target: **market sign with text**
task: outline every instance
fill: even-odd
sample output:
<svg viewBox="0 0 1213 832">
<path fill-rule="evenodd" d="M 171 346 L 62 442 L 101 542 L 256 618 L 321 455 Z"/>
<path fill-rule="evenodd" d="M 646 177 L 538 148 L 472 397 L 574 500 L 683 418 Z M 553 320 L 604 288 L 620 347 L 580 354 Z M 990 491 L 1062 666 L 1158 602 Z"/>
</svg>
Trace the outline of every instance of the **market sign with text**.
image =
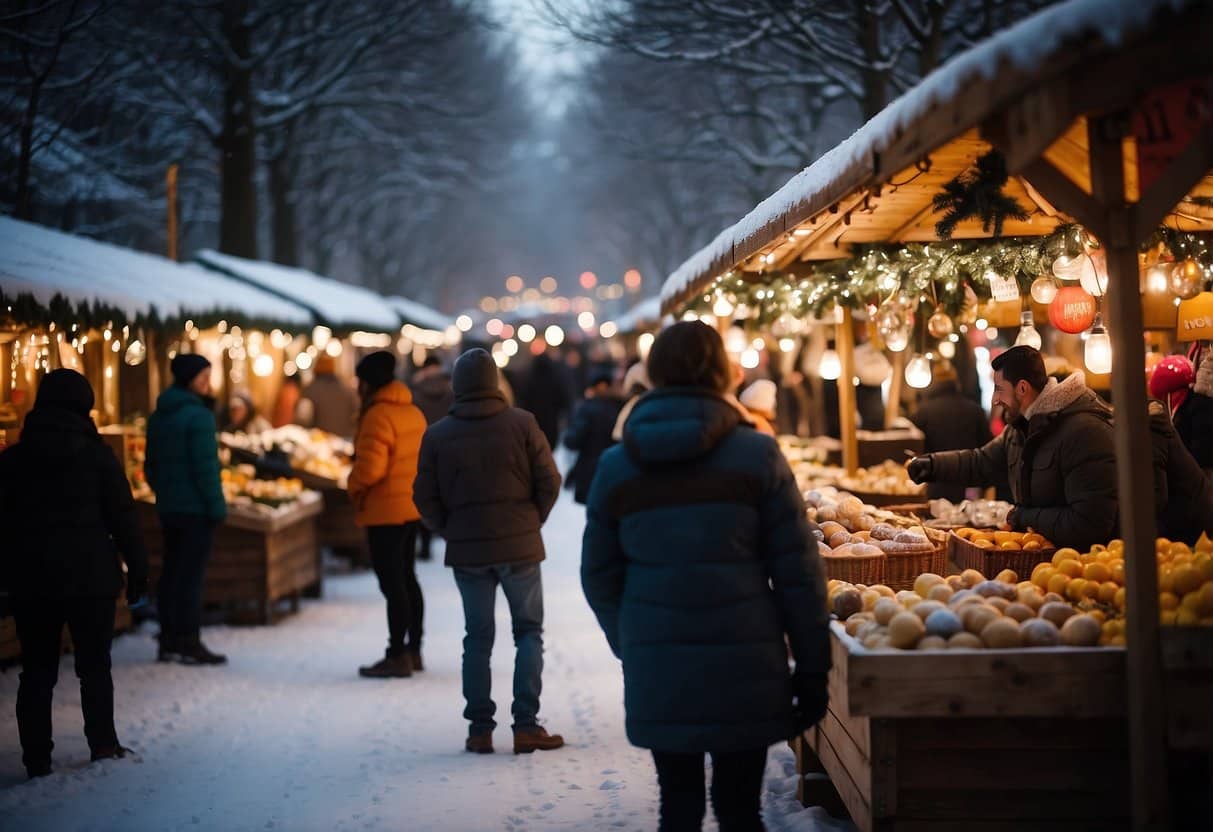
<svg viewBox="0 0 1213 832">
<path fill-rule="evenodd" d="M 1178 308 L 1177 339 L 1183 342 L 1187 342 L 1199 340 L 1213 340 L 1213 292 L 1204 292 L 1194 297 L 1180 303 Z"/>
</svg>

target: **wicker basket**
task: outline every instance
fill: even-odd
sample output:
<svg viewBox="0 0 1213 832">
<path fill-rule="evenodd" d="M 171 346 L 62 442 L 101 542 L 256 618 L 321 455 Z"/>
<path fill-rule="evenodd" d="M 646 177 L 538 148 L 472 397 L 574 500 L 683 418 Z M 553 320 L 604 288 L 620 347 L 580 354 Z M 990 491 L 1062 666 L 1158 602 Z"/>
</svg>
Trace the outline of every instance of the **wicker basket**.
<svg viewBox="0 0 1213 832">
<path fill-rule="evenodd" d="M 961 570 L 974 569 L 991 579 L 1006 568 L 1016 572 L 1022 580 L 1026 580 L 1037 564 L 1050 560 L 1057 549 L 1051 547 L 1032 551 L 995 549 L 987 549 L 979 547 L 953 533 L 949 533 L 947 544 L 947 555 Z"/>
<path fill-rule="evenodd" d="M 823 555 L 822 559 L 827 579 L 843 581 L 849 583 L 869 586 L 886 582 L 886 555 L 880 554 L 857 556 L 850 555 L 842 556 Z"/>
<path fill-rule="evenodd" d="M 938 547 L 930 550 L 905 554 L 887 553 L 887 562 L 885 570 L 885 584 L 895 591 L 912 590 L 917 577 L 923 573 L 935 571 L 935 565 Z"/>
</svg>

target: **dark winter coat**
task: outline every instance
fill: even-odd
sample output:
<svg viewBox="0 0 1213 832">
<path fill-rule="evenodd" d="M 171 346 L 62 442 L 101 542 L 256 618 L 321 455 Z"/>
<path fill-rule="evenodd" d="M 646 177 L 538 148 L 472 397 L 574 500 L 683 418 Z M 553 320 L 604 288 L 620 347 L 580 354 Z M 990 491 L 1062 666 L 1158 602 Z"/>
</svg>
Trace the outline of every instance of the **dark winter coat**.
<svg viewBox="0 0 1213 832">
<path fill-rule="evenodd" d="M 37 407 L 27 416 L 19 442 L 0 454 L 0 525 L 5 539 L 0 547 L 0 580 L 15 596 L 51 598 L 116 598 L 123 587 L 122 558 L 128 566 L 130 585 L 138 595 L 147 585 L 148 559 L 128 481 L 121 466 L 88 417 L 64 409 Z"/>
<path fill-rule="evenodd" d="M 546 439 L 530 413 L 508 406 L 496 388 L 457 398 L 450 415 L 429 427 L 422 440 L 414 500 L 427 526 L 447 539 L 445 564 L 452 567 L 536 563 L 544 560 L 545 552 L 540 530 L 558 497 L 561 479 Z"/>
<path fill-rule="evenodd" d="M 985 486 L 997 484 L 1000 473 L 1006 472 L 1015 508 L 1011 516 L 1017 530 L 1031 527 L 1059 546 L 1069 546 L 1084 551 L 1095 543 L 1105 543 L 1116 535 L 1118 524 L 1115 454 L 1113 444 L 1111 408 L 1086 386 L 1084 374 L 1077 371 L 1061 383 L 1051 380 L 1029 410 L 1029 420 L 1021 417 L 1007 427 L 1001 435 L 979 449 L 932 453 L 931 480 Z"/>
<path fill-rule="evenodd" d="M 934 386 L 929 390 L 912 417 L 912 421 L 925 436 L 924 451 L 928 453 L 979 448 L 991 441 L 992 437 L 987 417 L 982 407 L 962 394 L 956 381 L 945 381 Z M 930 499 L 946 499 L 958 502 L 965 499 L 965 484 L 946 482 L 930 482 L 926 493 Z"/>
<path fill-rule="evenodd" d="M 1172 424 L 1165 407 L 1161 402 L 1151 401 L 1149 405 L 1150 426 L 1155 476 L 1156 517 L 1159 535 L 1173 540 L 1194 543 L 1204 531 L 1213 535 L 1213 484 L 1184 445 Z"/>
<path fill-rule="evenodd" d="M 428 373 L 419 373 L 410 386 L 413 397 L 413 402 L 422 412 L 426 419 L 427 424 L 433 424 L 447 416 L 454 400 L 451 378 L 448 374 L 436 368 Z"/>
<path fill-rule="evenodd" d="M 227 510 L 221 484 L 215 419 L 202 398 L 184 387 L 173 385 L 159 396 L 155 412 L 148 418 L 145 470 L 146 479 L 156 496 L 157 508 L 160 514 L 185 514 L 205 516 L 218 523 L 226 516 Z"/>
<path fill-rule="evenodd" d="M 1206 357 L 1200 364 L 1193 388 L 1173 416 L 1175 430 L 1200 467 L 1209 475 L 1213 476 L 1213 358 Z"/>
<path fill-rule="evenodd" d="M 571 401 L 563 369 L 545 354 L 535 357 L 519 398 L 519 406 L 532 414 L 551 447 L 555 447 L 559 440 L 561 422 L 571 406 Z"/>
<path fill-rule="evenodd" d="M 604 452 L 589 497 L 581 570 L 583 588 L 613 651 L 623 661 L 627 736 L 637 746 L 670 752 L 735 751 L 763 747 L 794 735 L 793 680 L 788 661 L 789 645 L 800 679 L 817 679 L 821 688 L 830 665 L 825 594 L 820 560 L 796 481 L 774 440 L 744 425 L 735 407 L 705 390 L 666 388 L 652 392 L 639 401 L 626 423 L 624 444 Z"/>
<path fill-rule="evenodd" d="M 613 444 L 612 433 L 624 404 L 623 400 L 613 396 L 605 395 L 588 398 L 576 409 L 564 436 L 564 443 L 567 448 L 578 452 L 578 457 L 569 474 L 569 479 L 573 485 L 575 500 L 583 505 L 588 498 L 590 487 L 602 453 Z"/>
</svg>

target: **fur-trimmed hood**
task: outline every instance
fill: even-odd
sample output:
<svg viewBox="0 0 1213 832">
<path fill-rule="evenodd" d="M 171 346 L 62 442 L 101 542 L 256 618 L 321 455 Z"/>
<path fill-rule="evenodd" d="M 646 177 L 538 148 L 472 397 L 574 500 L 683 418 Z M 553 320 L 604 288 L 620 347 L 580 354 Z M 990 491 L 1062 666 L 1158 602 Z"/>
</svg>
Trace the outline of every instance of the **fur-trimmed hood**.
<svg viewBox="0 0 1213 832">
<path fill-rule="evenodd" d="M 1035 401 L 1023 412 L 1023 418 L 1029 422 L 1042 417 L 1051 417 L 1064 412 L 1076 412 L 1082 410 L 1090 410 L 1106 414 L 1110 419 L 1111 409 L 1086 385 L 1085 374 L 1081 371 L 1075 371 L 1062 381 L 1050 379 Z"/>
<path fill-rule="evenodd" d="M 1213 397 L 1213 355 L 1206 353 L 1197 370 L 1195 382 L 1193 386 L 1194 392 L 1206 396 Z"/>
</svg>

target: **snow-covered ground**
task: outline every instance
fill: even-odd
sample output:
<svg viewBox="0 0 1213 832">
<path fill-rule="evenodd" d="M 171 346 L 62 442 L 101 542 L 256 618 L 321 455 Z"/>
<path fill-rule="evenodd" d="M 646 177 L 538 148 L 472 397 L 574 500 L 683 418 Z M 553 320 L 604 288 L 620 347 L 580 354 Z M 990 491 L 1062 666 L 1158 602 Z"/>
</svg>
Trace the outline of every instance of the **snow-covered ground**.
<svg viewBox="0 0 1213 832">
<path fill-rule="evenodd" d="M 229 654 L 232 663 L 222 668 L 188 668 L 154 663 L 154 624 L 116 641 L 113 649 L 118 735 L 140 758 L 89 764 L 71 658 L 63 660 L 55 707 L 55 775 L 26 783 L 13 712 L 18 681 L 15 667 L 0 678 L 0 830 L 82 830 L 444 830 L 655 829 L 658 803 L 651 757 L 626 743 L 623 726 L 621 674 L 581 594 L 577 576 L 583 512 L 564 494 L 545 532 L 550 557 L 545 564 L 546 656 L 541 721 L 568 740 L 564 750 L 515 757 L 510 751 L 509 696 L 513 653 L 504 601 L 499 601 L 493 689 L 498 706 L 497 755 L 465 754 L 459 671 L 463 619 L 453 578 L 438 560 L 419 566 L 426 601 L 425 673 L 406 680 L 361 680 L 355 669 L 381 655 L 386 633 L 382 598 L 370 573 L 333 577 L 326 582 L 326 597 L 271 628 L 208 628 L 204 635 L 210 647 Z M 850 829 L 817 810 L 802 810 L 795 800 L 794 761 L 785 745 L 771 752 L 764 808 L 769 830 Z M 706 829 L 716 829 L 709 810 Z"/>
</svg>

